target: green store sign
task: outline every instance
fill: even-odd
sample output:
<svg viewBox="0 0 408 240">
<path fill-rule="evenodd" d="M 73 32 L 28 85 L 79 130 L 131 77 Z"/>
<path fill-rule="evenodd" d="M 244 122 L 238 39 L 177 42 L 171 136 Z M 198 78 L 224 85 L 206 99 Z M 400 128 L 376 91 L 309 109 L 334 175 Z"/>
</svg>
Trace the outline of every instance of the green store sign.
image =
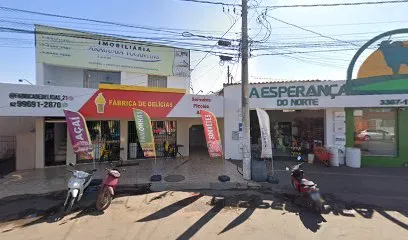
<svg viewBox="0 0 408 240">
<path fill-rule="evenodd" d="M 346 95 L 346 84 L 320 84 L 318 85 L 312 85 L 306 86 L 302 85 L 294 86 L 274 86 L 256 87 L 251 87 L 250 92 L 249 98 L 290 98 L 321 97 L 330 97 L 333 99 L 338 96 Z"/>
</svg>

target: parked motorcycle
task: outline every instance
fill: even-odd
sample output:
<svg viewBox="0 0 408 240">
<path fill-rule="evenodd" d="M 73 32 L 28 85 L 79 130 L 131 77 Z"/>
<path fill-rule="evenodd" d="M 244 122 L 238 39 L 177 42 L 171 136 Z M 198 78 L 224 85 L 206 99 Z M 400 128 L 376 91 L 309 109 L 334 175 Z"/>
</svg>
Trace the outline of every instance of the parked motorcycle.
<svg viewBox="0 0 408 240">
<path fill-rule="evenodd" d="M 67 196 L 64 203 L 63 208 L 64 206 L 64 213 L 66 214 L 70 212 L 75 202 L 78 202 L 82 197 L 84 193 L 84 191 L 90 184 L 92 180 L 94 173 L 98 170 L 94 169 L 87 171 L 83 171 L 67 169 L 68 171 L 72 172 L 72 175 L 68 182 L 68 189 Z M 71 163 L 68 165 L 72 167 L 75 165 Z"/>
<path fill-rule="evenodd" d="M 304 173 L 301 167 L 304 163 L 301 163 L 291 167 L 290 170 L 287 166 L 286 170 L 291 172 L 291 183 L 292 185 L 300 195 L 303 203 L 308 207 L 313 208 L 316 212 L 320 213 L 323 208 L 323 201 L 320 194 L 319 189 L 315 183 L 305 178 L 304 177 Z M 300 160 L 298 156 L 298 162 Z"/>
<path fill-rule="evenodd" d="M 114 190 L 116 187 L 121 174 L 118 169 L 112 169 L 106 168 L 107 174 L 100 187 L 96 203 L 96 208 L 101 211 L 106 210 L 110 205 L 112 201 L 114 194 Z M 122 169 L 122 172 L 126 170 Z"/>
</svg>

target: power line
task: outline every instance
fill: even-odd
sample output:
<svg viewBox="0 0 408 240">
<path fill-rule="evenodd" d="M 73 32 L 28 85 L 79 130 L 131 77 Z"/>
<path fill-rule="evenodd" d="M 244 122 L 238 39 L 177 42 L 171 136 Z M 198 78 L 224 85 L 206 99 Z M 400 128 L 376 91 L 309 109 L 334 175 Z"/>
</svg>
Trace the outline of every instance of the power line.
<svg viewBox="0 0 408 240">
<path fill-rule="evenodd" d="M 179 1 L 186 2 L 197 3 L 206 4 L 217 5 L 228 6 L 241 7 L 241 5 L 237 4 L 230 3 L 218 2 L 213 1 L 199 0 L 177 0 Z"/>
<path fill-rule="evenodd" d="M 371 5 L 388 4 L 407 3 L 408 1 L 408 0 L 392 0 L 388 1 L 382 1 L 366 2 L 368 1 L 362 2 L 353 2 L 333 3 L 312 4 L 306 4 L 286 5 L 276 5 L 268 6 L 250 7 L 253 8 L 300 8 L 321 7 L 331 7 L 348 6 L 352 6 Z"/>
<path fill-rule="evenodd" d="M 321 36 L 321 37 L 326 38 L 337 41 L 350 44 L 355 46 L 359 46 L 351 42 L 347 41 L 345 41 L 335 38 L 325 35 L 322 34 L 305 28 L 297 25 L 295 24 L 290 23 L 279 19 L 268 15 L 268 17 L 273 19 L 279 22 L 283 23 L 287 25 L 289 25 L 302 30 L 305 31 Z"/>
<path fill-rule="evenodd" d="M 238 21 L 237 19 L 229 28 L 221 37 L 221 39 L 233 28 Z M 201 59 L 194 67 L 193 69 L 192 67 L 192 71 L 194 71 L 197 67 L 208 55 L 208 53 L 206 53 L 202 59 L 201 57 Z M 210 50 L 211 52 L 216 45 L 217 47 L 217 42 L 216 44 L 214 44 L 212 48 Z"/>
<path fill-rule="evenodd" d="M 92 34 L 84 32 L 82 33 L 74 33 L 70 34 L 66 33 L 57 33 L 42 31 L 37 31 L 22 29 L 12 28 L 0 27 L 0 31 L 7 32 L 19 33 L 24 34 L 37 34 L 42 35 L 59 36 L 76 38 L 81 39 L 100 40 L 115 41 L 123 43 L 135 44 L 135 43 L 143 45 L 155 46 L 160 47 L 169 47 L 174 48 L 174 46 L 166 46 L 161 43 L 149 42 L 150 43 L 144 42 L 139 42 L 132 40 L 117 38 L 118 36 L 128 38 L 138 38 L 133 36 L 114 35 L 106 36 L 106 34 L 98 33 L 92 33 Z M 208 54 L 220 55 L 235 56 L 235 54 L 226 52 L 222 52 L 212 51 L 213 49 L 212 47 L 210 51 L 202 49 L 190 49 L 191 51 L 204 52 Z M 163 49 L 159 51 L 167 51 L 169 50 Z M 77 42 L 79 44 L 86 42 Z M 211 47 L 211 45 L 207 45 L 207 47 Z M 193 46 L 190 44 L 186 46 Z M 159 40 L 161 39 L 156 39 Z"/>
<path fill-rule="evenodd" d="M 305 51 L 290 52 L 276 53 L 264 53 L 255 55 L 252 57 L 267 56 L 286 55 L 293 54 L 313 53 L 323 52 L 327 52 L 350 51 L 355 51 L 358 49 L 356 48 L 345 48 L 343 49 L 327 49 L 323 50 Z"/>
</svg>

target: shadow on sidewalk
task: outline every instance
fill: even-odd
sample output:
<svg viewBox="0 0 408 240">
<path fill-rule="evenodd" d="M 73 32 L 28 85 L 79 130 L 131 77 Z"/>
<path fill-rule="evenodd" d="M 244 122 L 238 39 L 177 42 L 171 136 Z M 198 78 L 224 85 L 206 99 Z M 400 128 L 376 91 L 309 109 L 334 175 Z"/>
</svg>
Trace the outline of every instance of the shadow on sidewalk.
<svg viewBox="0 0 408 240">
<path fill-rule="evenodd" d="M 61 220 L 65 217 L 62 210 L 62 206 L 66 196 L 66 191 L 57 191 L 44 194 L 29 194 L 6 197 L 0 200 L 0 233 L 12 231 L 15 227 L 1 230 L 3 226 L 4 226 L 11 222 L 16 222 L 18 223 L 16 228 L 32 226 L 37 224 L 46 223 L 52 223 Z M 74 204 L 72 211 L 69 213 L 70 215 L 75 214 L 75 215 L 66 219 L 67 220 L 73 220 L 84 216 L 91 215 L 96 216 L 104 214 L 94 208 L 97 196 L 97 192 L 90 192 L 85 194 L 79 202 Z M 145 194 L 150 192 L 150 185 L 122 185 L 117 188 L 115 192 L 115 198 Z M 67 223 L 65 222 L 59 223 L 61 224 Z"/>
</svg>

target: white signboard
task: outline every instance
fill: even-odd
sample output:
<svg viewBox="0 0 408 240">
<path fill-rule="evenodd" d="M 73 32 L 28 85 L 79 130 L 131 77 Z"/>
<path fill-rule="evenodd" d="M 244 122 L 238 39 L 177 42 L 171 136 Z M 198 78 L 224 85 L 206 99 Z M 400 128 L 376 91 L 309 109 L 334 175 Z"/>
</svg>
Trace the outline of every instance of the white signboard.
<svg viewBox="0 0 408 240">
<path fill-rule="evenodd" d="M 188 50 L 156 45 L 149 45 L 145 43 L 84 32 L 58 28 L 36 25 L 36 62 L 72 67 L 118 71 L 174 76 L 186 77 L 190 76 L 190 54 Z"/>
<path fill-rule="evenodd" d="M 63 109 L 68 109 L 74 111 L 79 111 L 91 98 L 99 89 L 48 86 L 13 84 L 0 84 L 0 100 L 2 104 L 0 107 L 0 116 L 39 116 L 48 117 L 64 116 Z M 217 117 L 223 117 L 223 97 L 210 95 L 184 95 L 181 99 L 170 112 L 166 117 L 187 117 L 200 118 L 199 110 L 209 110 Z"/>
<path fill-rule="evenodd" d="M 15 84 L 0 84 L 0 101 L 2 105 L 0 109 L 0 116 L 64 116 L 63 109 L 68 109 L 74 111 L 78 111 L 87 100 L 97 91 L 96 89 L 61 87 L 42 86 Z"/>
<path fill-rule="evenodd" d="M 200 117 L 199 110 L 207 110 L 213 113 L 217 117 L 223 117 L 224 111 L 223 113 L 224 99 L 222 96 L 208 95 L 184 95 L 183 97 L 177 104 L 170 112 L 167 116 L 170 117 Z"/>
</svg>

